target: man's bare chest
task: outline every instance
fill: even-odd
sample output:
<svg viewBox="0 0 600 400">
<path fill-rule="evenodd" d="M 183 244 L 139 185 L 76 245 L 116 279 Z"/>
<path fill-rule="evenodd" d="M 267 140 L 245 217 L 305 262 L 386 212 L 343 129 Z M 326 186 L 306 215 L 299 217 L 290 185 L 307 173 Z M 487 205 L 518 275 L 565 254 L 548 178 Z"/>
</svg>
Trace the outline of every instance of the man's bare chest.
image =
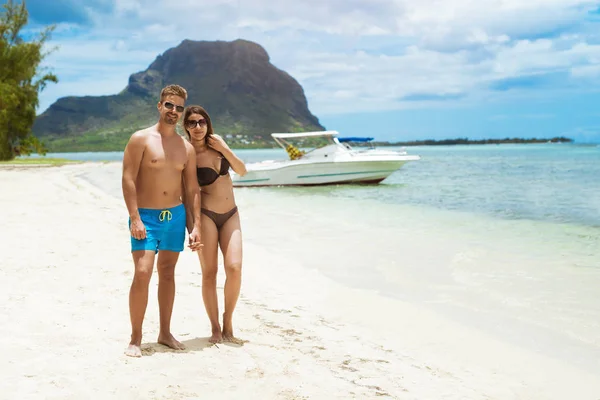
<svg viewBox="0 0 600 400">
<path fill-rule="evenodd" d="M 172 146 L 148 145 L 144 153 L 142 163 L 145 167 L 160 170 L 173 170 L 182 171 L 184 168 L 187 161 L 187 154 L 186 156 L 185 146 Z"/>
</svg>

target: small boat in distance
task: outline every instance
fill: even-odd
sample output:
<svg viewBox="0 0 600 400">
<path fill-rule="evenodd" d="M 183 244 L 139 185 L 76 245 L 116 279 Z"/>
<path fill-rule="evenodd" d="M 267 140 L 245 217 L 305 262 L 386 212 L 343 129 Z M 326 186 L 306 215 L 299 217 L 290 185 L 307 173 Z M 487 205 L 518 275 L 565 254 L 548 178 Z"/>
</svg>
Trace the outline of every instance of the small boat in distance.
<svg viewBox="0 0 600 400">
<path fill-rule="evenodd" d="M 356 150 L 350 146 L 350 142 L 370 142 L 374 138 L 338 138 L 339 133 L 335 131 L 318 131 L 316 132 L 288 133 L 274 133 L 270 135 L 288 154 L 289 160 L 268 160 L 256 163 L 247 163 L 247 174 L 240 176 L 232 171 L 232 179 L 234 187 L 281 186 L 302 186 L 348 184 L 377 184 L 399 169 L 407 162 L 421 160 L 418 155 L 408 155 L 406 151 L 380 150 L 372 147 L 365 149 Z M 320 142 L 311 151 L 303 152 L 289 142 L 293 139 L 310 140 Z"/>
</svg>

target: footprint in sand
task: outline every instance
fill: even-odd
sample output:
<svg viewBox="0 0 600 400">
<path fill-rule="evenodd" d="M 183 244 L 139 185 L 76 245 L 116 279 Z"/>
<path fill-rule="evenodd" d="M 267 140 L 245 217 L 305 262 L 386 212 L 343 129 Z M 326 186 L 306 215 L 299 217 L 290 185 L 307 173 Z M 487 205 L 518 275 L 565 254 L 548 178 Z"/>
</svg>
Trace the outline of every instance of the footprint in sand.
<svg viewBox="0 0 600 400">
<path fill-rule="evenodd" d="M 223 337 L 222 343 L 225 344 L 235 345 L 240 347 L 249 342 L 248 340 L 240 339 L 236 337 Z"/>
<path fill-rule="evenodd" d="M 349 359 L 344 361 L 343 361 L 341 365 L 340 366 L 341 369 L 347 370 L 351 372 L 356 372 L 359 370 L 355 368 L 351 366 L 350 367 L 351 360 Z"/>
<path fill-rule="evenodd" d="M 281 326 L 279 326 L 271 322 L 265 321 L 267 322 L 263 322 L 263 325 L 269 328 L 280 329 L 281 329 Z"/>
<path fill-rule="evenodd" d="M 272 309 L 269 311 L 271 311 L 275 313 L 283 313 L 287 314 L 292 312 L 290 310 L 282 309 Z"/>
<path fill-rule="evenodd" d="M 279 391 L 278 398 L 279 398 L 287 400 L 306 400 L 309 398 L 305 396 L 300 396 L 296 391 L 289 389 L 287 389 L 280 392 Z"/>
<path fill-rule="evenodd" d="M 302 333 L 297 331 L 293 329 L 285 329 L 287 330 L 282 330 L 282 334 L 283 333 L 289 336 L 297 335 L 301 335 Z"/>
<path fill-rule="evenodd" d="M 145 347 L 144 345 L 141 349 L 142 355 L 145 356 L 149 356 L 155 353 L 156 353 L 156 349 L 152 347 Z"/>
<path fill-rule="evenodd" d="M 377 359 L 377 360 L 362 358 L 358 358 L 358 362 L 359 361 L 362 363 L 377 363 L 384 364 L 382 363 L 389 364 L 389 361 L 381 359 Z"/>
<path fill-rule="evenodd" d="M 246 378 L 263 378 L 264 376 L 264 372 L 261 368 L 257 367 L 254 368 L 246 371 L 246 375 L 245 373 Z"/>
<path fill-rule="evenodd" d="M 324 319 L 325 318 L 320 317 L 319 320 L 319 321 L 322 325 L 335 330 L 339 330 L 339 327 L 334 326 L 333 324 Z"/>
</svg>

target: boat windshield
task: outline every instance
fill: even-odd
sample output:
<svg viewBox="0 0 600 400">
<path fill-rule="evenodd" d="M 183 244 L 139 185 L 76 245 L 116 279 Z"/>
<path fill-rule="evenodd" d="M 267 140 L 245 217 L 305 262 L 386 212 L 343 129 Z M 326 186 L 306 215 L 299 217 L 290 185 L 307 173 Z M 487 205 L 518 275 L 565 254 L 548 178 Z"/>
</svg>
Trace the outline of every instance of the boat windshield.
<svg viewBox="0 0 600 400">
<path fill-rule="evenodd" d="M 298 145 L 290 144 L 290 138 L 285 139 L 281 138 L 277 138 L 276 140 L 286 151 L 291 161 L 292 160 L 297 160 L 319 148 L 336 143 L 331 136 L 325 136 L 321 137 L 299 137 L 294 139 L 298 140 Z M 299 147 L 306 149 L 302 151 Z"/>
</svg>

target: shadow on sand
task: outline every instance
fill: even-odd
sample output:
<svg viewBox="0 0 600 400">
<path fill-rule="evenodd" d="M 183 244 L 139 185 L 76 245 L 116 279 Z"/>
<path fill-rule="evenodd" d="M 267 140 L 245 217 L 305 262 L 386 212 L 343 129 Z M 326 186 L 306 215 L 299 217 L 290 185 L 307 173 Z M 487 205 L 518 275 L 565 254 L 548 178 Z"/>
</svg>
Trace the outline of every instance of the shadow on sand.
<svg viewBox="0 0 600 400">
<path fill-rule="evenodd" d="M 187 348 L 183 350 L 178 350 L 172 349 L 164 345 L 157 343 L 143 343 L 141 347 L 143 357 L 144 356 L 150 356 L 156 353 L 188 353 L 202 351 L 208 348 L 213 347 L 219 348 L 219 346 L 242 347 L 247 341 L 240 340 L 239 343 L 235 342 L 226 342 L 215 344 L 209 342 L 209 337 L 203 337 L 201 338 L 197 338 L 186 340 L 180 342 Z"/>
</svg>

